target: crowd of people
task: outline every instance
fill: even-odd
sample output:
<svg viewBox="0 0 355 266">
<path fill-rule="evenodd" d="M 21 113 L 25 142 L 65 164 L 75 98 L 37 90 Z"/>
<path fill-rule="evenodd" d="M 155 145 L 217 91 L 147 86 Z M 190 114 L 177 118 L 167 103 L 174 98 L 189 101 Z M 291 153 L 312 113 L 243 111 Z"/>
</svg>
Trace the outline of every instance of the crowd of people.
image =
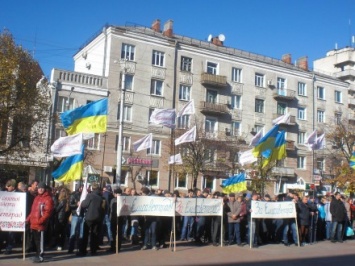
<svg viewBox="0 0 355 266">
<path fill-rule="evenodd" d="M 348 234 L 347 228 L 354 229 L 355 215 L 355 206 L 352 199 L 337 192 L 332 195 L 316 197 L 312 195 L 301 195 L 290 191 L 286 194 L 281 194 L 272 198 L 267 194 L 263 196 L 257 193 L 231 193 L 227 195 L 219 192 L 212 193 L 207 189 L 189 189 L 187 193 L 142 187 L 140 191 L 128 187 L 123 189 L 107 185 L 102 188 L 96 183 L 91 184 L 86 197 L 81 201 L 84 186 L 80 186 L 72 192 L 64 186 L 52 188 L 41 182 L 34 180 L 28 185 L 10 178 L 2 190 L 9 192 L 22 192 L 27 194 L 26 201 L 26 219 L 25 244 L 26 252 L 36 252 L 34 262 L 43 262 L 44 247 L 75 254 L 79 256 L 86 256 L 89 251 L 92 256 L 105 244 L 109 245 L 108 252 L 115 252 L 121 249 L 122 244 L 137 245 L 143 250 L 149 249 L 158 250 L 165 247 L 172 238 L 173 221 L 172 217 L 148 216 L 117 216 L 117 197 L 124 196 L 180 197 L 193 198 L 217 198 L 223 200 L 223 216 L 186 216 L 175 219 L 175 229 L 176 239 L 183 243 L 188 242 L 198 245 L 211 244 L 215 246 L 224 245 L 231 245 L 242 246 L 246 244 L 256 247 L 272 243 L 301 246 L 327 240 L 340 243 L 352 236 Z M 294 203 L 297 211 L 297 221 L 293 219 L 251 219 L 252 207 L 251 201 L 290 201 Z M 10 232 L 0 232 L 0 251 L 10 255 L 15 245 L 21 246 L 22 233 Z M 249 228 L 253 228 L 252 237 L 250 236 Z"/>
</svg>

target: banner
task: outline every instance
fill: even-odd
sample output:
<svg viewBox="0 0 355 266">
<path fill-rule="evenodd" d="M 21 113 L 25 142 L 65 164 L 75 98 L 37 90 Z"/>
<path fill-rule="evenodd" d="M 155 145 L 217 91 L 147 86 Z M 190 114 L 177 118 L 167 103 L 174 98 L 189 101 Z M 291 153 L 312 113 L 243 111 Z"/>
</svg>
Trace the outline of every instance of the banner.
<svg viewBox="0 0 355 266">
<path fill-rule="evenodd" d="M 175 125 L 176 113 L 175 109 L 161 109 L 155 108 L 150 117 L 150 121 L 149 122 L 154 124 L 161 125 L 162 125 L 169 128 L 175 128 Z"/>
<path fill-rule="evenodd" d="M 54 142 L 51 147 L 51 151 L 52 151 L 54 157 L 67 157 L 75 155 L 80 154 L 82 153 L 83 135 L 83 133 L 79 133 L 77 134 L 64 137 L 61 137 Z"/>
<path fill-rule="evenodd" d="M 153 140 L 152 135 L 152 133 L 149 134 L 133 143 L 133 147 L 135 152 L 141 151 L 142 150 L 147 149 L 152 147 Z"/>
<path fill-rule="evenodd" d="M 0 192 L 0 231 L 12 231 L 23 232 L 25 231 L 26 209 L 26 193 L 20 192 L 9 192 L 3 191 L 5 192 Z"/>
<path fill-rule="evenodd" d="M 295 203 L 291 201 L 283 202 L 276 202 L 256 201 L 252 201 L 251 210 L 252 208 L 251 217 L 252 218 L 269 218 L 273 219 L 286 218 L 296 218 L 297 216 L 296 212 Z"/>
<path fill-rule="evenodd" d="M 175 214 L 183 216 L 221 216 L 223 212 L 223 199 L 190 198 L 181 198 L 167 197 L 145 196 L 119 196 L 117 199 L 117 212 L 118 216 L 130 216 L 128 215 L 137 216 L 143 215 L 152 216 L 166 216 L 170 217 L 174 216 L 174 212 L 175 200 L 176 200 Z"/>
<path fill-rule="evenodd" d="M 194 142 L 196 138 L 196 126 L 195 126 L 189 130 L 178 138 L 176 139 L 175 140 L 175 146 L 179 145 L 183 143 L 192 142 Z"/>
<path fill-rule="evenodd" d="M 182 157 L 181 159 L 181 155 L 179 152 L 178 154 L 170 156 L 168 163 L 168 164 L 172 164 L 179 165 L 183 164 Z"/>
</svg>

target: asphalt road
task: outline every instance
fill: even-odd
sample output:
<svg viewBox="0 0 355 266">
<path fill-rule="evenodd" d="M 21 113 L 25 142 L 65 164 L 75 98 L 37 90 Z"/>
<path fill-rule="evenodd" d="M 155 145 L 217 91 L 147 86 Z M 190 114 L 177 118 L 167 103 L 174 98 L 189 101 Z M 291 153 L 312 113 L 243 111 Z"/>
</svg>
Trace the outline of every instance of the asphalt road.
<svg viewBox="0 0 355 266">
<path fill-rule="evenodd" d="M 328 241 L 324 241 L 302 247 L 294 246 L 287 247 L 281 244 L 270 244 L 251 249 L 247 246 L 239 247 L 235 245 L 222 247 L 218 246 L 208 245 L 197 246 L 194 244 L 185 242 L 183 243 L 178 241 L 175 252 L 168 248 L 161 249 L 157 251 L 149 249 L 141 251 L 139 246 L 124 245 L 121 251 L 117 254 L 107 253 L 105 247 L 95 256 L 78 257 L 72 254 L 67 254 L 66 251 L 47 251 L 45 255 L 45 260 L 44 265 L 101 265 L 138 265 L 142 266 L 149 265 L 217 265 L 221 266 L 234 265 L 254 265 L 271 266 L 285 265 L 289 266 L 296 265 L 323 265 L 339 265 L 343 266 L 350 265 L 355 265 L 355 240 L 349 240 L 342 243 L 332 243 Z M 29 254 L 23 261 L 23 256 L 20 250 L 15 250 L 12 254 L 8 255 L 0 254 L 0 265 L 33 265 L 32 258 L 33 254 Z"/>
</svg>

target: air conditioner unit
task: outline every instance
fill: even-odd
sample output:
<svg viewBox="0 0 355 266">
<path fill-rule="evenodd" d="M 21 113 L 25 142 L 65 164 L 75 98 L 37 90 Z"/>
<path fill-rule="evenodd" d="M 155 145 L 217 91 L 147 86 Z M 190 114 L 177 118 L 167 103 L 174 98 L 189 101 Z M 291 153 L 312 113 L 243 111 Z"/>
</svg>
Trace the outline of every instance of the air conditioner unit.
<svg viewBox="0 0 355 266">
<path fill-rule="evenodd" d="M 144 178 L 142 174 L 141 173 L 136 176 L 136 180 L 139 182 L 143 182 L 144 180 Z"/>
<path fill-rule="evenodd" d="M 229 128 L 225 128 L 225 134 L 228 136 L 232 135 L 231 134 L 231 130 Z"/>
<path fill-rule="evenodd" d="M 273 86 L 273 84 L 272 80 L 268 80 L 267 82 L 268 86 Z"/>
<path fill-rule="evenodd" d="M 110 172 L 111 174 L 112 170 L 112 166 L 104 166 L 104 172 Z"/>
</svg>

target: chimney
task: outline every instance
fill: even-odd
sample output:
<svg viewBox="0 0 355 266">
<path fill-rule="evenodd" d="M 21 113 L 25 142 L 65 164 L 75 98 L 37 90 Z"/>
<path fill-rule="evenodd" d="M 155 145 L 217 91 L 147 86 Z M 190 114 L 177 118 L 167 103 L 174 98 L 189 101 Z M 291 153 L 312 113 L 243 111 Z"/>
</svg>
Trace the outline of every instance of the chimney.
<svg viewBox="0 0 355 266">
<path fill-rule="evenodd" d="M 172 37 L 173 35 L 173 20 L 168 20 L 164 25 L 163 35 L 167 37 Z"/>
<path fill-rule="evenodd" d="M 309 57 L 305 56 L 300 58 L 297 60 L 297 66 L 302 69 L 304 70 L 308 70 L 308 58 Z"/>
<path fill-rule="evenodd" d="M 282 56 L 282 61 L 288 64 L 292 64 L 292 61 L 291 54 L 285 54 L 283 55 Z"/>
<path fill-rule="evenodd" d="M 216 37 L 213 37 L 212 39 L 212 43 L 217 46 L 223 46 L 223 42 L 218 39 L 220 38 Z"/>
<path fill-rule="evenodd" d="M 152 24 L 151 28 L 156 32 L 160 32 L 160 19 L 156 19 Z"/>
</svg>

